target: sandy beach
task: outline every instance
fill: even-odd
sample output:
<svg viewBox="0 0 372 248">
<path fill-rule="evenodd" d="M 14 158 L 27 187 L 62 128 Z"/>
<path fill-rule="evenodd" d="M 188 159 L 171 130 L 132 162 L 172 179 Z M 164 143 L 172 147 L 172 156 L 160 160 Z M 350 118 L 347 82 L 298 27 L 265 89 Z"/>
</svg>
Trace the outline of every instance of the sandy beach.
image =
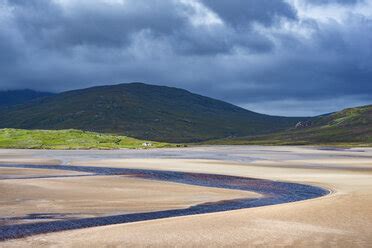
<svg viewBox="0 0 372 248">
<path fill-rule="evenodd" d="M 181 149 L 170 149 L 146 151 L 26 151 L 22 154 L 32 160 L 57 160 L 64 164 L 166 170 L 231 175 L 301 183 L 321 186 L 331 190 L 332 194 L 320 198 L 299 202 L 210 214 L 172 218 L 75 230 L 33 236 L 22 239 L 12 240 L 0 243 L 1 247 L 142 247 L 146 246 L 157 247 L 279 247 L 289 246 L 294 247 L 369 247 L 372 242 L 372 150 L 367 148 L 347 149 L 321 149 L 310 147 L 226 147 L 201 147 Z M 223 198 L 236 197 L 240 192 L 218 190 L 218 194 L 205 187 L 197 189 L 192 186 L 178 186 L 159 183 L 153 187 L 159 190 L 159 194 L 152 197 L 140 196 L 140 200 L 158 207 L 157 199 L 164 199 L 167 191 L 186 196 L 167 201 L 178 204 L 195 204 L 195 194 Z M 16 157 L 17 151 L 0 150 L 0 161 L 3 155 L 7 160 L 11 160 L 11 155 Z M 36 179 L 39 185 L 49 185 L 51 181 L 57 181 L 61 179 Z M 133 182 L 127 181 L 125 187 L 129 184 L 138 185 L 147 185 L 143 182 Z M 120 182 L 106 178 L 110 186 Z M 23 187 L 21 182 L 8 187 Z M 90 184 L 86 183 L 82 190 L 88 190 Z M 77 179 L 69 177 L 70 182 Z M 144 205 L 138 201 L 136 205 Z"/>
</svg>

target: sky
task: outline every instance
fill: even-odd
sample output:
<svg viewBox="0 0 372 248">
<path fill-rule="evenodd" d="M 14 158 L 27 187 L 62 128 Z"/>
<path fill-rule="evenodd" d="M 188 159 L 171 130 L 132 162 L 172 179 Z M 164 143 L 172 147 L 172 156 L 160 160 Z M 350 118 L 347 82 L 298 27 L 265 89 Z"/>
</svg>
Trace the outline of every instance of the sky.
<svg viewBox="0 0 372 248">
<path fill-rule="evenodd" d="M 57 92 L 100 85 L 139 82 L 183 88 L 207 96 L 223 100 L 254 111 L 273 115 L 296 116 L 309 116 L 332 112 L 344 108 L 372 103 L 372 0 L 78 0 L 0 0 L 0 90 L 29 88 L 37 90 Z"/>
</svg>

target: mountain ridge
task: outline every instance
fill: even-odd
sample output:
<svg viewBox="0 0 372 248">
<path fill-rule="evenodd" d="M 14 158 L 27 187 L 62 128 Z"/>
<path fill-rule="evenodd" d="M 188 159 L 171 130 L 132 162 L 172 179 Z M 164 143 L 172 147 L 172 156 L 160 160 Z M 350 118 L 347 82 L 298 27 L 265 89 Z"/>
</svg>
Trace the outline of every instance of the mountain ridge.
<svg viewBox="0 0 372 248">
<path fill-rule="evenodd" d="M 39 99 L 23 104 L 0 109 L 0 128 L 47 129 L 55 130 L 72 128 L 81 130 L 124 135 L 131 137 L 149 140 L 173 142 L 194 142 L 213 139 L 265 133 L 286 129 L 293 126 L 297 122 L 306 118 L 270 116 L 253 112 L 223 101 L 192 93 L 186 90 L 172 87 L 152 85 L 136 82 L 136 83 L 99 86 L 83 89 L 69 91 Z"/>
</svg>

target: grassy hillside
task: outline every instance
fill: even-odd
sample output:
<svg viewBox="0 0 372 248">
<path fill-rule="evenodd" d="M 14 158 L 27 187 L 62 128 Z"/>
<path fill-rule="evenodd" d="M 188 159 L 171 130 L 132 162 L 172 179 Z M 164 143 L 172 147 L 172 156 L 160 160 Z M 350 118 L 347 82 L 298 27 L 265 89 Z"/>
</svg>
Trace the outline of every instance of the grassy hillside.
<svg viewBox="0 0 372 248">
<path fill-rule="evenodd" d="M 113 133 L 141 139 L 171 142 L 193 142 L 226 137 L 234 137 L 267 133 L 286 129 L 294 125 L 300 118 L 289 118 L 264 115 L 252 112 L 228 103 L 191 93 L 185 90 L 169 87 L 149 85 L 140 83 L 134 83 L 109 86 L 104 86 L 66 92 L 18 106 L 0 109 L 0 128 L 43 129 L 75 129 L 105 133 Z"/>
<path fill-rule="evenodd" d="M 61 130 L 57 131 L 41 130 L 32 130 L 6 129 L 0 129 L 0 148 L 36 149 L 108 149 L 131 148 L 146 148 L 143 144 L 145 141 L 140 140 L 123 136 L 105 135 L 91 132 L 87 132 L 76 130 Z M 169 145 L 165 143 L 151 142 L 152 146 L 150 147 L 164 147 Z"/>
<path fill-rule="evenodd" d="M 35 99 L 53 95 L 53 93 L 44 92 L 40 92 L 31 90 L 11 90 L 7 91 L 0 91 L 0 107 L 17 105 L 18 104 L 22 104 L 28 102 L 29 102 Z"/>
<path fill-rule="evenodd" d="M 301 126 L 297 128 L 293 128 L 287 131 L 267 135 L 244 137 L 233 139 L 224 139 L 208 142 L 208 144 L 231 144 L 242 145 L 246 144 L 269 145 L 329 145 L 352 146 L 372 146 L 372 105 L 346 109 L 345 110 L 328 115 L 310 119 Z"/>
</svg>

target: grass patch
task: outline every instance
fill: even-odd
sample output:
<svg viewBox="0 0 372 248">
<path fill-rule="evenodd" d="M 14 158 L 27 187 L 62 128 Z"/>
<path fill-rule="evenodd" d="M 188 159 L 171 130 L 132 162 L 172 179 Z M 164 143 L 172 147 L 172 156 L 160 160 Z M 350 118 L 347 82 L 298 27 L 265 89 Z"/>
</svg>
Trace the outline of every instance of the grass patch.
<svg viewBox="0 0 372 248">
<path fill-rule="evenodd" d="M 67 130 L 34 130 L 12 129 L 0 129 L 0 148 L 31 149 L 59 149 L 63 150 L 78 149 L 115 149 L 128 148 L 132 149 L 145 148 L 156 148 L 176 146 L 167 143 L 146 141 L 124 136 L 120 136 L 83 131 L 71 129 Z M 144 143 L 150 143 L 152 146 L 145 146 Z"/>
</svg>

